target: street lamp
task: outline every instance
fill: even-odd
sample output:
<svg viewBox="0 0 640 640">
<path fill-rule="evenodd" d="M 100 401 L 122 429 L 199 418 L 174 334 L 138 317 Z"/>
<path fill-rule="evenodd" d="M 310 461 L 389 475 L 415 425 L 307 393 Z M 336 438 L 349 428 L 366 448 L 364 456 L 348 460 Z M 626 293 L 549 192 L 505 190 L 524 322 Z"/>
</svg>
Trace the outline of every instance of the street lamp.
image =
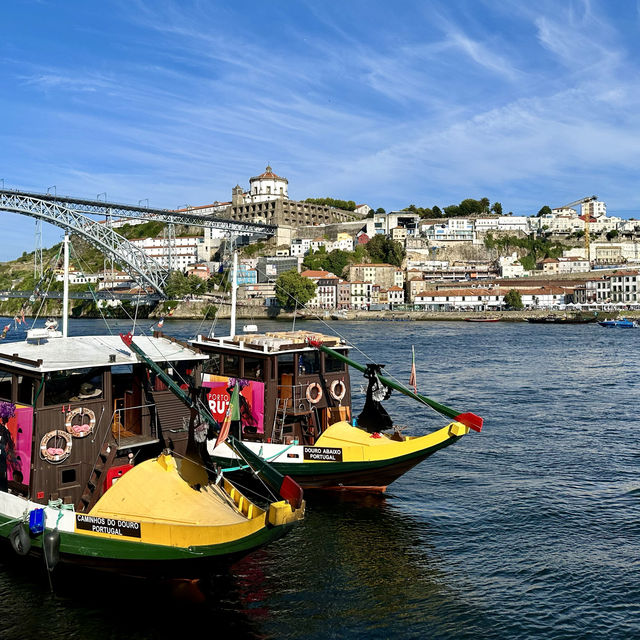
<svg viewBox="0 0 640 640">
<path fill-rule="evenodd" d="M 138 205 L 141 206 L 141 203 L 146 201 L 146 208 L 149 208 L 149 200 L 150 199 L 146 198 L 138 201 Z"/>
<path fill-rule="evenodd" d="M 53 189 L 54 191 L 54 197 L 57 197 L 57 189 L 56 185 L 54 185 L 47 188 L 47 194 L 49 194 L 50 190 Z"/>
<path fill-rule="evenodd" d="M 105 202 L 106 204 L 107 198 L 107 193 L 105 192 L 104 192 L 97 194 L 96 199 L 97 200 L 99 200 L 101 196 L 104 196 Z"/>
</svg>

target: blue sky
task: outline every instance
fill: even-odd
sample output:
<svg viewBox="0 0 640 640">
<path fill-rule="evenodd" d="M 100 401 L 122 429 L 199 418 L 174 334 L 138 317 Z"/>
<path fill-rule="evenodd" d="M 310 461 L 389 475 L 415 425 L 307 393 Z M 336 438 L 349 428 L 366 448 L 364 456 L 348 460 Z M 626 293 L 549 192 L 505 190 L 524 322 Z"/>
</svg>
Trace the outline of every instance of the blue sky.
<svg viewBox="0 0 640 640">
<path fill-rule="evenodd" d="M 56 192 L 90 198 L 106 191 L 110 200 L 170 208 L 230 199 L 231 188 L 262 172 L 267 164 L 289 180 L 289 196 L 295 199 L 325 196 L 354 200 L 390 210 L 410 205 L 444 207 L 468 197 L 500 201 L 505 211 L 530 215 L 546 204 L 558 206 L 594 193 L 607 202 L 609 213 L 625 217 L 640 213 L 637 168 L 640 164 L 640 7 L 635 1 L 580 1 L 438 0 L 379 2 L 373 0 L 273 1 L 138 0 L 90 2 L 83 0 L 18 0 L 2 5 L 0 171 L 6 187 L 42 191 L 55 184 Z M 5 232 L 0 261 L 34 247 L 33 220 L 5 213 Z M 58 241 L 61 232 L 49 227 L 44 242 Z"/>
</svg>

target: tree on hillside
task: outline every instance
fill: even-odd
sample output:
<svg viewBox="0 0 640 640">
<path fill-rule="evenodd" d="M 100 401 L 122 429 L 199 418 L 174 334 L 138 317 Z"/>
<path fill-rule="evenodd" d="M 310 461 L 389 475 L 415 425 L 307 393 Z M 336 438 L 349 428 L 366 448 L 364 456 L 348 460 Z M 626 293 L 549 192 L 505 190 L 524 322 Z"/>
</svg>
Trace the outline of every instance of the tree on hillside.
<svg viewBox="0 0 640 640">
<path fill-rule="evenodd" d="M 312 280 L 301 276 L 296 270 L 290 270 L 277 277 L 276 284 L 276 299 L 279 305 L 284 309 L 288 311 L 295 309 L 296 307 L 302 307 L 314 297 L 317 286 Z"/>
<path fill-rule="evenodd" d="M 463 215 L 459 205 L 451 205 L 444 208 L 444 212 L 446 217 L 459 217 Z"/>
<path fill-rule="evenodd" d="M 179 271 L 173 271 L 168 278 L 165 288 L 165 294 L 170 299 L 181 299 L 189 295 L 196 295 L 207 292 L 207 282 L 196 276 L 187 276 L 183 273 Z"/>
<path fill-rule="evenodd" d="M 307 198 L 304 202 L 321 205 L 330 206 L 341 209 L 350 211 L 354 211 L 357 205 L 354 201 L 347 201 L 339 199 L 324 197 L 326 198 Z"/>
<path fill-rule="evenodd" d="M 432 209 L 428 208 L 417 207 L 416 205 L 412 204 L 402 210 L 405 211 L 409 211 L 417 214 L 422 218 L 429 218 L 433 217 L 433 213 Z"/>
<path fill-rule="evenodd" d="M 321 247 L 318 251 L 307 254 L 303 261 L 303 265 L 306 269 L 315 270 L 322 270 L 331 272 L 340 277 L 345 267 L 352 258 L 353 253 L 342 250 L 334 250 L 327 253 L 325 247 Z"/>
<path fill-rule="evenodd" d="M 510 289 L 504 297 L 504 302 L 506 306 L 510 309 L 516 310 L 520 310 L 524 308 L 520 292 L 514 289 Z"/>
<path fill-rule="evenodd" d="M 311 270 L 325 270 L 325 259 L 328 254 L 325 246 L 320 246 L 318 250 L 312 250 L 306 254 L 303 260 L 303 268 Z"/>
<path fill-rule="evenodd" d="M 491 207 L 491 212 L 498 215 L 502 215 L 502 206 L 500 202 L 494 202 L 492 206 Z"/>
<path fill-rule="evenodd" d="M 436 205 L 435 205 L 431 208 L 432 212 L 432 217 L 436 218 L 443 217 L 443 214 L 441 209 Z"/>
<path fill-rule="evenodd" d="M 614 229 L 607 232 L 606 235 L 607 240 L 610 241 L 617 237 L 618 237 L 619 233 L 618 231 Z"/>
<path fill-rule="evenodd" d="M 366 248 L 372 262 L 387 263 L 400 267 L 405 256 L 405 251 L 401 244 L 383 235 L 376 235 L 367 243 Z"/>
<path fill-rule="evenodd" d="M 543 215 L 547 215 L 552 213 L 551 209 L 548 205 L 544 205 L 539 211 L 536 215 L 536 217 L 542 217 Z"/>
<path fill-rule="evenodd" d="M 346 266 L 349 262 L 352 252 L 337 249 L 327 253 L 325 264 L 325 270 L 326 270 L 342 278 L 342 274 Z"/>
</svg>

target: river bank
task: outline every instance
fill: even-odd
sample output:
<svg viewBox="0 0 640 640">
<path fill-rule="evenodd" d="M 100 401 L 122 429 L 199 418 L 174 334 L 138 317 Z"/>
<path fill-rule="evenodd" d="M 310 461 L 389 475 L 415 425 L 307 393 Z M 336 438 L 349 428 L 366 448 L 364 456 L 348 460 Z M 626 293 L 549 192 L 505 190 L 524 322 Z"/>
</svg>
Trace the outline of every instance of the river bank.
<svg viewBox="0 0 640 640">
<path fill-rule="evenodd" d="M 485 317 L 498 317 L 501 321 L 512 322 L 523 322 L 530 317 L 543 317 L 551 315 L 561 317 L 566 315 L 566 311 L 544 309 L 530 310 L 512 310 L 473 312 L 453 311 L 449 312 L 443 311 L 365 310 L 334 311 L 318 309 L 308 309 L 288 312 L 278 308 L 259 306 L 239 306 L 236 313 L 237 320 L 279 320 L 291 322 L 294 318 L 298 321 L 321 319 L 325 321 L 452 321 L 463 321 Z M 183 319 L 200 319 L 207 310 L 211 312 L 210 305 L 204 302 L 186 301 L 172 306 L 171 317 Z M 598 317 L 607 318 L 616 317 L 622 314 L 628 317 L 640 318 L 640 311 L 622 311 L 620 312 L 598 312 Z M 217 312 L 219 318 L 230 318 L 230 310 L 228 306 L 221 306 Z M 162 317 L 163 310 L 151 312 L 150 317 Z M 175 303 L 163 303 L 170 306 Z"/>
<path fill-rule="evenodd" d="M 274 307 L 266 307 L 262 305 L 239 305 L 236 316 L 239 321 L 248 320 L 254 321 L 267 319 L 291 322 L 294 318 L 298 321 L 321 319 L 327 321 L 463 321 L 488 317 L 496 317 L 505 322 L 521 322 L 530 317 L 543 317 L 551 315 L 561 317 L 566 315 L 566 311 L 542 309 L 532 310 L 470 311 L 416 311 L 394 310 L 346 310 L 336 311 L 317 309 L 307 309 L 290 312 Z M 142 305 L 137 311 L 130 303 L 117 307 L 109 307 L 99 310 L 93 305 L 78 305 L 72 308 L 72 316 L 79 318 L 123 318 L 132 317 L 158 319 L 165 317 L 188 320 L 211 319 L 216 316 L 223 319 L 230 317 L 230 307 L 226 304 L 218 306 L 208 300 L 187 300 L 183 301 L 163 301 L 152 307 Z M 61 317 L 61 304 L 56 300 L 47 300 L 44 307 L 24 310 L 26 316 Z M 640 319 L 640 310 L 621 310 L 613 312 L 598 311 L 598 317 L 605 319 L 622 316 Z M 12 317 L 19 313 L 13 300 L 10 305 L 6 302 L 0 302 L 0 316 Z"/>
</svg>

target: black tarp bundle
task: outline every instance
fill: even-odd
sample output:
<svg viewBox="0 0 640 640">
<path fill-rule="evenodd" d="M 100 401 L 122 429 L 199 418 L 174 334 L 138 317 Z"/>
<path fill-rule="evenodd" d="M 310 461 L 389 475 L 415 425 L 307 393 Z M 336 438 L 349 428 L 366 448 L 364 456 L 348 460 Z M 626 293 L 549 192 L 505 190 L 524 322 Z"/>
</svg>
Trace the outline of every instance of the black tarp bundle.
<svg viewBox="0 0 640 640">
<path fill-rule="evenodd" d="M 382 385 L 378 377 L 385 365 L 375 364 L 367 364 L 364 376 L 369 379 L 364 407 L 358 417 L 358 425 L 370 433 L 378 432 L 389 429 L 393 427 L 392 419 L 382 405 L 381 402 L 388 399 L 390 397 L 392 390 Z"/>
</svg>

